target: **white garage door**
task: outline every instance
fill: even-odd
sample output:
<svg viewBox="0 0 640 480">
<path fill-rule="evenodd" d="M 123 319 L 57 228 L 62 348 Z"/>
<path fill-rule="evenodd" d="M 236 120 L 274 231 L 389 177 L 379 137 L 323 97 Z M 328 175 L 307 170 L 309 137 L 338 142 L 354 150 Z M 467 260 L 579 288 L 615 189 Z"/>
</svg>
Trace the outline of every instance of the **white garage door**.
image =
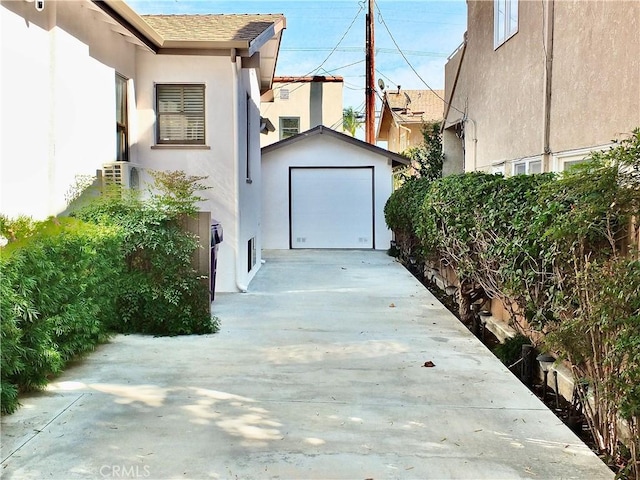
<svg viewBox="0 0 640 480">
<path fill-rule="evenodd" d="M 330 167 L 315 168 L 290 167 L 290 244 L 291 248 L 374 248 L 373 186 L 373 167 L 342 168 Z"/>
</svg>

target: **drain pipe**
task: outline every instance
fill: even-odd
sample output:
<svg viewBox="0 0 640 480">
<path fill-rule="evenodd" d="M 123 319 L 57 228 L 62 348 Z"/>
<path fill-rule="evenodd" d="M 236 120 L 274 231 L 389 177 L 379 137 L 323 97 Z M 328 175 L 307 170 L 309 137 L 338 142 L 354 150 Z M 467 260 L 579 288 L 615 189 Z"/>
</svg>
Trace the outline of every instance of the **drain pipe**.
<svg viewBox="0 0 640 480">
<path fill-rule="evenodd" d="M 554 0 L 548 0 L 545 22 L 545 35 L 543 44 L 545 56 L 544 77 L 543 122 L 543 171 L 551 171 L 551 166 L 552 152 L 550 144 L 551 126 L 550 128 L 552 101 L 552 81 L 553 59 L 554 35 L 554 24 L 555 4 Z"/>
<path fill-rule="evenodd" d="M 230 51 L 232 71 L 232 101 L 233 103 L 232 116 L 235 133 L 233 141 L 233 152 L 234 172 L 236 179 L 236 210 L 237 212 L 235 225 L 236 243 L 240 247 L 240 222 L 241 218 L 240 203 L 240 197 L 241 187 L 239 167 L 240 160 L 239 155 L 240 148 L 239 141 L 238 98 L 239 82 L 238 63 L 237 50 L 233 47 Z M 240 261 L 239 247 L 235 254 L 235 278 L 236 288 L 242 293 L 246 293 L 248 289 L 247 285 L 242 283 L 240 277 L 241 268 Z"/>
</svg>

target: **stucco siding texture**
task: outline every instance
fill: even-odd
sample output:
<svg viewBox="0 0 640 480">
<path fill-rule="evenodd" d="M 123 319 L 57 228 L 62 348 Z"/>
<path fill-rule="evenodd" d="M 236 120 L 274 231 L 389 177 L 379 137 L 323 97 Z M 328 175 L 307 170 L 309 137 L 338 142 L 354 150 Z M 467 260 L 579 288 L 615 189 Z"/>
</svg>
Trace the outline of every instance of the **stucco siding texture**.
<svg viewBox="0 0 640 480">
<path fill-rule="evenodd" d="M 78 8 L 79 2 L 48 2 L 45 11 L 37 12 L 31 2 L 2 2 L 0 9 L 0 47 L 4 74 L 0 87 L 0 104 L 2 108 L 2 138 L 0 142 L 1 169 L 3 179 L 0 198 L 2 212 L 8 216 L 28 215 L 38 219 L 62 213 L 67 207 L 66 195 L 79 174 L 93 176 L 103 163 L 115 160 L 115 74 L 120 73 L 132 78 L 134 73 L 135 46 L 113 31 L 101 15 L 86 8 Z"/>
<path fill-rule="evenodd" d="M 458 100 L 455 106 L 464 111 L 464 100 L 468 101 L 469 117 L 478 131 L 468 131 L 467 140 L 477 139 L 475 165 L 465 165 L 465 169 L 488 169 L 493 164 L 514 158 L 539 154 L 542 140 L 542 108 L 544 53 L 542 46 L 542 15 L 540 6 L 532 2 L 521 2 L 519 33 L 494 51 L 493 28 L 493 2 L 469 2 L 469 20 L 468 49 L 463 62 L 459 87 L 463 87 L 456 96 Z M 465 91 L 462 99 L 459 94 Z"/>
<path fill-rule="evenodd" d="M 212 188 L 198 193 L 207 200 L 198 205 L 202 211 L 211 211 L 212 218 L 219 220 L 224 229 L 224 240 L 219 249 L 216 291 L 235 291 L 236 262 L 235 257 L 238 243 L 236 223 L 238 217 L 236 168 L 234 164 L 234 151 L 232 139 L 237 133 L 232 119 L 235 106 L 230 93 L 233 88 L 232 67 L 228 57 L 156 55 L 139 51 L 136 97 L 139 122 L 139 134 L 136 147 L 138 151 L 138 162 L 145 168 L 156 170 L 181 170 L 190 175 L 209 177 L 203 182 Z M 155 100 L 154 83 L 204 83 L 205 87 L 205 142 L 209 149 L 155 148 Z"/>
<path fill-rule="evenodd" d="M 640 126 L 640 1 L 566 1 L 556 2 L 555 15 L 553 76 L 552 80 L 553 92 L 551 103 L 551 150 L 560 151 L 606 144 Z"/>
<path fill-rule="evenodd" d="M 466 51 L 447 117 L 447 125 L 453 124 L 466 114 L 465 131 L 465 170 L 480 170 L 491 171 L 491 167 L 525 158 L 542 157 L 545 149 L 545 78 L 547 53 L 552 54 L 549 146 L 551 154 L 607 144 L 640 124 L 640 2 L 595 0 L 591 1 L 569 0 L 551 2 L 519 1 L 518 32 L 498 47 L 494 47 L 494 2 L 469 0 L 468 5 L 468 26 Z M 447 88 L 452 89 L 460 55 L 458 51 L 445 67 Z M 546 45 L 549 8 L 553 8 L 553 45 Z"/>
</svg>

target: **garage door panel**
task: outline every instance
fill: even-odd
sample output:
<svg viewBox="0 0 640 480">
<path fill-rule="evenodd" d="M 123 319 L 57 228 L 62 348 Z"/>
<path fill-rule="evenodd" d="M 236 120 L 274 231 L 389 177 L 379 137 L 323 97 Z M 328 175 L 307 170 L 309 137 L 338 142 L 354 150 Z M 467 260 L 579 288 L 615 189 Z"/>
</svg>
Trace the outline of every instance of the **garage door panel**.
<svg viewBox="0 0 640 480">
<path fill-rule="evenodd" d="M 291 248 L 373 248 L 373 167 L 363 168 L 290 168 L 291 195 L 290 199 L 291 225 Z"/>
</svg>

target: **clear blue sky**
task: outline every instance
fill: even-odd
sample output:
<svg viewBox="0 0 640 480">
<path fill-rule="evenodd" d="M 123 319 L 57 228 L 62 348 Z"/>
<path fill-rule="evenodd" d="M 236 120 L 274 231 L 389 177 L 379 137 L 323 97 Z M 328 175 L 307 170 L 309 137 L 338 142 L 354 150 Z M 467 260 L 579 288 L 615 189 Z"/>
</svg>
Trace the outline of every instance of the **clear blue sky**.
<svg viewBox="0 0 640 480">
<path fill-rule="evenodd" d="M 321 0 L 221 1 L 217 0 L 125 0 L 139 14 L 161 13 L 166 14 L 243 13 L 283 13 L 288 25 L 284 32 L 277 66 L 276 75 L 339 75 L 345 78 L 344 107 L 351 106 L 359 110 L 364 110 L 365 58 L 364 54 L 366 1 L 352 0 L 325 1 Z M 392 36 L 422 79 L 433 89 L 442 89 L 444 85 L 444 66 L 447 56 L 453 52 L 462 41 L 466 25 L 466 0 L 377 0 L 375 6 L 376 80 L 381 77 L 387 86 L 394 89 L 399 85 L 404 89 L 427 89 L 425 85 L 407 64 L 393 43 Z M 382 18 L 391 32 L 390 36 L 380 18 Z M 338 48 L 327 58 L 340 41 Z M 339 40 L 348 31 L 344 39 Z"/>
</svg>

